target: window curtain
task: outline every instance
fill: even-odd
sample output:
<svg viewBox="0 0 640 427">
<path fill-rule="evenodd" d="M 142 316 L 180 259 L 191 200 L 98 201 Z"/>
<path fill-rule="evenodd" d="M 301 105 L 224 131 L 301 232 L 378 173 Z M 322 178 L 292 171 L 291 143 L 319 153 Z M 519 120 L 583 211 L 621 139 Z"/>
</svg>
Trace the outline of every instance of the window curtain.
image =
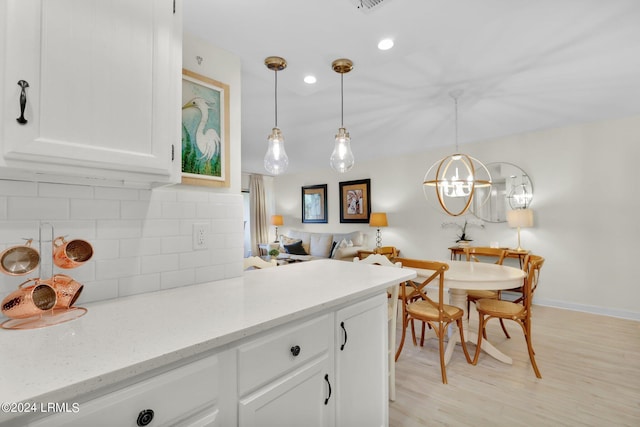
<svg viewBox="0 0 640 427">
<path fill-rule="evenodd" d="M 268 242 L 267 206 L 263 178 L 261 175 L 251 175 L 249 184 L 250 200 L 250 213 L 251 235 L 251 243 L 252 253 L 256 255 L 260 254 L 258 244 Z"/>
</svg>

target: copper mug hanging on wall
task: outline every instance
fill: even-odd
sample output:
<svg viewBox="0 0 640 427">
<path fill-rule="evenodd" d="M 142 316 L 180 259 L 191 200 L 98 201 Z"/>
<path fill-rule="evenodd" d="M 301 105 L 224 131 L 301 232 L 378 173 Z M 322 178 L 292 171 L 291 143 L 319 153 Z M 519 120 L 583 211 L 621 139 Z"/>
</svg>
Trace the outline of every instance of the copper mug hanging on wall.
<svg viewBox="0 0 640 427">
<path fill-rule="evenodd" d="M 39 279 L 30 279 L 20 285 L 18 289 L 5 297 L 0 306 L 2 312 L 6 317 L 14 319 L 21 319 L 44 314 L 53 309 L 57 301 L 57 295 L 55 290 L 50 285 L 40 282 Z M 22 286 L 34 282 L 32 285 L 25 287 Z"/>
<path fill-rule="evenodd" d="M 84 240 L 76 239 L 67 241 L 62 237 L 57 237 L 53 242 L 53 261 L 59 268 L 68 269 L 75 268 L 87 262 L 93 256 L 93 249 L 90 243 Z"/>
</svg>

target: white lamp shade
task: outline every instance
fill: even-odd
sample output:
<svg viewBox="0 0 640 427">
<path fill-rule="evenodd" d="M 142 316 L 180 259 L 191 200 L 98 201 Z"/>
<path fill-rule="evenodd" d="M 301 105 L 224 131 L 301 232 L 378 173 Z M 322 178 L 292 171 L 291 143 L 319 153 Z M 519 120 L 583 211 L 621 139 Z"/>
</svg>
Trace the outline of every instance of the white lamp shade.
<svg viewBox="0 0 640 427">
<path fill-rule="evenodd" d="M 518 227 L 522 228 L 533 227 L 533 211 L 530 209 L 516 209 L 507 211 L 507 219 L 508 225 L 512 228 Z"/>
</svg>

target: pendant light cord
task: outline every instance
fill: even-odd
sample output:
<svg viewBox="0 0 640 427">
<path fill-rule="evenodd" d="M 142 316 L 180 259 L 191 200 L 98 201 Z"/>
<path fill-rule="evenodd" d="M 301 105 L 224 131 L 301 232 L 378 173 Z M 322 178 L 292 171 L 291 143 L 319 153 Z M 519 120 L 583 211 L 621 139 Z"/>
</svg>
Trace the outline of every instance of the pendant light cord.
<svg viewBox="0 0 640 427">
<path fill-rule="evenodd" d="M 458 143 L 458 96 L 454 97 L 455 107 L 455 115 L 454 119 L 455 133 L 455 139 L 456 153 L 458 153 L 459 152 Z"/>
<path fill-rule="evenodd" d="M 277 70 L 274 70 L 274 74 L 275 74 L 274 78 L 275 82 L 275 97 L 274 95 L 275 103 L 275 126 L 277 129 L 278 125 L 278 112 L 277 95 L 278 91 L 277 90 L 278 83 L 277 78 Z"/>
<path fill-rule="evenodd" d="M 345 74 L 341 73 L 341 127 L 344 128 L 344 108 L 343 89 L 343 79 L 344 75 Z"/>
</svg>

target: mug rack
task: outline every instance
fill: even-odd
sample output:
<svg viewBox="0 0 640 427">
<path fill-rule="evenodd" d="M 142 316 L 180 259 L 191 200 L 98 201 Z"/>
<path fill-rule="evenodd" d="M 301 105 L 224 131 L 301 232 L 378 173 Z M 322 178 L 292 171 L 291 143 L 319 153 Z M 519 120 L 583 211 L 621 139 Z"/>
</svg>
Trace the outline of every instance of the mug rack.
<svg viewBox="0 0 640 427">
<path fill-rule="evenodd" d="M 73 306 L 84 286 L 66 275 L 54 275 L 54 240 L 55 230 L 51 223 L 41 223 L 39 227 L 38 240 L 38 251 L 40 259 L 38 265 L 38 278 L 29 280 L 18 286 L 17 290 L 8 295 L 2 302 L 2 313 L 11 318 L 0 324 L 0 328 L 14 330 L 35 329 L 67 322 L 78 318 L 87 313 L 87 308 Z M 50 287 L 55 291 L 55 300 L 50 309 L 51 301 L 45 302 L 47 308 L 43 310 L 38 309 L 38 302 L 33 300 L 33 291 L 37 286 Z M 22 313 L 30 313 L 29 308 L 38 313 L 28 317 L 13 317 L 13 312 Z M 23 288 L 22 286 L 32 281 L 36 284 Z M 64 306 L 58 302 L 64 301 L 70 305 Z M 19 309 L 21 305 L 26 307 L 24 311 Z M 71 281 L 76 286 L 68 286 Z M 51 279 L 41 280 L 42 276 Z M 46 295 L 41 298 L 46 298 L 51 295 Z"/>
</svg>

